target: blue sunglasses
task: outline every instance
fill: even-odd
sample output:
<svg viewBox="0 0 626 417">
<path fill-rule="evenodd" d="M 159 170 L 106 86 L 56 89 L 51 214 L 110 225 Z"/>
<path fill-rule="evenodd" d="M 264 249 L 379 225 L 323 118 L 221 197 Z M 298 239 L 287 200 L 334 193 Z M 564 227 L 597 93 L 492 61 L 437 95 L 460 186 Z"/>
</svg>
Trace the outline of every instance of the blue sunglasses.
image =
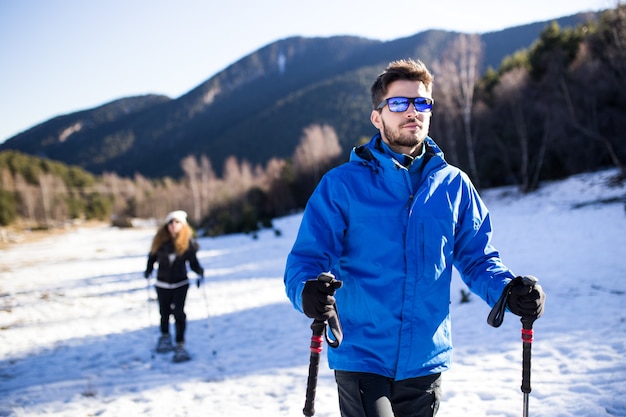
<svg viewBox="0 0 626 417">
<path fill-rule="evenodd" d="M 420 97 L 411 98 L 405 97 L 392 97 L 383 100 L 377 107 L 377 110 L 383 109 L 385 105 L 388 105 L 389 110 L 392 112 L 405 112 L 409 108 L 409 104 L 412 102 L 417 112 L 431 112 L 434 100 L 430 98 Z"/>
</svg>

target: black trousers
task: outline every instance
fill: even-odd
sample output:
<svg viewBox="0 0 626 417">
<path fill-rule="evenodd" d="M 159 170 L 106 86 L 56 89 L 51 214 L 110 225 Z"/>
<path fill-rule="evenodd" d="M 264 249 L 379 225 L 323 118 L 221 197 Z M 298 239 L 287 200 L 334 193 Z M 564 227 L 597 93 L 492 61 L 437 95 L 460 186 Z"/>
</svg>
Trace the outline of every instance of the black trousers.
<svg viewBox="0 0 626 417">
<path fill-rule="evenodd" d="M 438 411 L 441 395 L 441 373 L 398 381 L 375 374 L 355 372 L 335 371 L 335 379 L 337 383 L 341 416 L 346 417 L 434 417 Z"/>
<path fill-rule="evenodd" d="M 184 311 L 184 307 L 189 284 L 173 289 L 168 289 L 156 287 L 159 304 L 160 314 L 161 318 L 160 323 L 160 329 L 162 334 L 169 334 L 169 323 L 170 315 L 174 315 L 175 321 L 176 335 L 175 337 L 176 343 L 183 343 L 186 327 L 186 315 Z"/>
</svg>

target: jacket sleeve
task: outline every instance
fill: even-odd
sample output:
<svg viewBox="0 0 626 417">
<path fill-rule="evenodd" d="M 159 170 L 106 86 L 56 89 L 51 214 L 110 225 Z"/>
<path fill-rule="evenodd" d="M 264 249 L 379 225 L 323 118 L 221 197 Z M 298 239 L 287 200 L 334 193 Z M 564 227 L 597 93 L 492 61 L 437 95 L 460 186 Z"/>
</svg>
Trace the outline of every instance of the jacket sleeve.
<svg viewBox="0 0 626 417">
<path fill-rule="evenodd" d="M 498 251 L 491 243 L 493 229 L 490 213 L 468 178 L 465 182 L 459 216 L 455 241 L 455 266 L 469 289 L 487 302 L 489 306 L 494 306 L 508 282 L 516 276 L 503 262 Z"/>
<path fill-rule="evenodd" d="M 204 269 L 200 264 L 197 258 L 197 252 L 200 246 L 194 240 L 190 241 L 189 258 L 188 257 L 190 267 L 195 273 L 202 277 L 204 276 Z"/>
<path fill-rule="evenodd" d="M 156 263 L 156 258 L 157 258 L 156 254 L 149 253 L 146 267 L 146 271 L 148 275 L 152 273 L 154 266 L 155 261 Z"/>
<path fill-rule="evenodd" d="M 307 203 L 295 242 L 287 258 L 284 276 L 285 289 L 288 297 L 293 305 L 298 311 L 303 312 L 301 295 L 306 281 L 314 279 L 322 272 L 331 272 L 342 252 L 343 235 L 346 227 L 341 211 L 341 203 L 333 197 L 329 186 L 328 173 L 320 182 Z"/>
</svg>

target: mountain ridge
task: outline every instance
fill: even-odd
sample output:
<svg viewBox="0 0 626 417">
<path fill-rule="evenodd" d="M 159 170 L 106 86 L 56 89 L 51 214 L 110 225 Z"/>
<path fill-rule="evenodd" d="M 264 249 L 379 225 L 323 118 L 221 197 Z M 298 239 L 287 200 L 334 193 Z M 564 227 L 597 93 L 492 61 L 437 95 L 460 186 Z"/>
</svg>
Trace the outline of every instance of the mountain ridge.
<svg viewBox="0 0 626 417">
<path fill-rule="evenodd" d="M 0 145 L 0 151 L 12 149 L 82 167 L 93 173 L 114 172 L 125 177 L 139 173 L 148 177 L 181 176 L 179 161 L 188 155 L 207 155 L 217 171 L 221 171 L 223 161 L 230 156 L 256 164 L 263 164 L 273 157 L 289 158 L 296 147 L 304 128 L 312 124 L 329 124 L 336 130 L 343 150 L 347 153 L 361 138 L 375 133 L 366 116 L 370 112 L 369 87 L 374 77 L 391 60 L 407 57 L 418 57 L 428 63 L 433 61 L 458 32 L 429 30 L 388 42 L 353 36 L 340 36 L 311 38 L 296 36 L 275 41 L 242 58 L 177 98 L 154 94 L 120 98 L 97 107 L 55 117 L 14 136 Z M 498 66 L 504 57 L 532 44 L 549 21 L 534 23 L 480 35 L 486 46 L 483 70 Z M 594 13 L 581 13 L 554 20 L 562 27 L 570 27 L 584 22 L 598 14 Z"/>
</svg>

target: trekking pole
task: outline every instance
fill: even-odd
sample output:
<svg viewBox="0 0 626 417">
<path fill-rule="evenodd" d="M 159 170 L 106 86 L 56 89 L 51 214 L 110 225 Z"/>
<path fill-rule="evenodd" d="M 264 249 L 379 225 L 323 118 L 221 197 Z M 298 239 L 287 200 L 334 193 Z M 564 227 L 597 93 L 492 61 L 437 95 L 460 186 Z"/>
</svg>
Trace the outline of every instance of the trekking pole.
<svg viewBox="0 0 626 417">
<path fill-rule="evenodd" d="M 212 324 L 212 320 L 211 315 L 209 311 L 209 307 L 208 298 L 206 292 L 205 285 L 202 285 L 202 291 L 205 307 L 207 317 L 209 333 L 209 337 L 211 345 L 211 348 L 213 356 L 217 354 L 214 343 L 214 336 Z"/>
<path fill-rule="evenodd" d="M 323 341 L 323 334 L 330 347 L 336 348 L 340 345 L 343 337 L 342 331 L 337 311 L 335 305 L 335 316 L 329 320 L 329 326 L 335 339 L 330 339 L 327 334 L 325 321 L 315 319 L 311 325 L 312 333 L 310 345 L 310 357 L 305 404 L 303 411 L 304 416 L 310 417 L 315 414 L 314 404 L 315 400 L 319 367 L 320 355 L 322 351 Z M 337 289 L 341 286 L 341 282 L 335 280 L 334 275 L 324 272 L 318 276 L 318 280 L 333 284 L 338 283 Z"/>
<path fill-rule="evenodd" d="M 528 417 L 529 405 L 529 394 L 531 391 L 530 379 L 531 373 L 531 350 L 533 339 L 533 331 L 532 326 L 534 320 L 529 318 L 521 317 L 522 327 L 523 355 L 522 359 L 523 363 L 522 372 L 522 381 L 521 390 L 523 393 L 523 417 Z"/>
<path fill-rule="evenodd" d="M 152 315 L 151 310 L 152 310 L 151 306 L 152 300 L 150 294 L 150 279 L 146 279 L 147 300 L 148 306 L 148 317 L 149 329 L 152 329 Z M 151 359 L 155 359 L 155 353 L 154 348 L 150 348 L 151 355 Z"/>
<path fill-rule="evenodd" d="M 528 417 L 529 407 L 529 395 L 531 391 L 530 376 L 531 378 L 531 351 L 533 339 L 534 338 L 533 325 L 536 317 L 532 316 L 523 316 L 520 320 L 522 324 L 521 335 L 523 344 L 522 365 L 522 379 L 521 390 L 523 394 L 523 417 Z M 534 276 L 525 276 L 521 279 L 523 283 L 528 286 L 533 285 L 538 281 Z"/>
<path fill-rule="evenodd" d="M 523 394 L 523 417 L 528 417 L 529 401 L 529 394 L 531 391 L 530 379 L 531 371 L 531 350 L 533 339 L 533 324 L 536 318 L 533 316 L 524 316 L 520 318 L 522 325 L 521 335 L 523 343 L 522 362 L 522 381 L 521 390 Z M 490 325 L 497 328 L 502 324 L 504 317 L 508 295 L 510 294 L 510 283 L 490 312 L 487 320 Z M 520 280 L 524 285 L 529 286 L 535 285 L 539 280 L 535 277 L 531 275 L 514 278 Z"/>
<path fill-rule="evenodd" d="M 320 357 L 322 350 L 323 340 L 322 335 L 326 325 L 324 321 L 314 320 L 312 324 L 311 323 L 312 334 L 310 346 L 310 356 L 309 371 L 308 375 L 305 405 L 303 409 L 303 414 L 308 417 L 313 416 L 315 412 L 314 406 L 316 391 Z"/>
</svg>

